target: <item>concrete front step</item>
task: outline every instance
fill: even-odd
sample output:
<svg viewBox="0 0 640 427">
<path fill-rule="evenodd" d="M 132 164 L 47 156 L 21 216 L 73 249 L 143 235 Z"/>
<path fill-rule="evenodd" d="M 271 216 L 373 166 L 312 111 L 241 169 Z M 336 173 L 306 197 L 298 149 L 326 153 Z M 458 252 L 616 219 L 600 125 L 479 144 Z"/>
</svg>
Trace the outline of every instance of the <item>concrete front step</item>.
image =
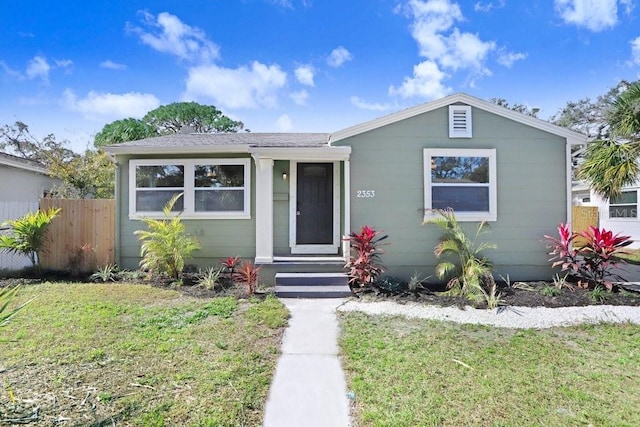
<svg viewBox="0 0 640 427">
<path fill-rule="evenodd" d="M 275 296 L 283 298 L 338 298 L 351 296 L 352 294 L 348 285 L 348 277 L 343 273 L 277 273 L 275 276 Z"/>
</svg>

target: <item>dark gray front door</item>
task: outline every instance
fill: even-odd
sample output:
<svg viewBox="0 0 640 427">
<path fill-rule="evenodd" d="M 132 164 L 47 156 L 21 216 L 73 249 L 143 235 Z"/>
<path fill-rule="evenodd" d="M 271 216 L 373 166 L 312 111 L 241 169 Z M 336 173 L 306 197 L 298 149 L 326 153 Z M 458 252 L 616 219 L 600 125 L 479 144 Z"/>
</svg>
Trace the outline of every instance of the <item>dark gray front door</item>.
<svg viewBox="0 0 640 427">
<path fill-rule="evenodd" d="M 324 245 L 333 243 L 333 163 L 297 163 L 297 205 L 296 228 L 296 244 L 301 245 Z"/>
</svg>

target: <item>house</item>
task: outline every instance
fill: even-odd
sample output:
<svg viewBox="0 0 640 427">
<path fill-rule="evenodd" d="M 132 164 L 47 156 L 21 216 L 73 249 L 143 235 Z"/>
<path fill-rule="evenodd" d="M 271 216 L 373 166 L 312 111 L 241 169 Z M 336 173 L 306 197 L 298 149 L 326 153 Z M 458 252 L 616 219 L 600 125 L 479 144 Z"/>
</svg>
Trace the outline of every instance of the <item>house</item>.
<svg viewBox="0 0 640 427">
<path fill-rule="evenodd" d="M 496 266 L 496 274 L 519 280 L 550 278 L 551 272 L 542 235 L 555 232 L 558 223 L 570 221 L 571 203 L 570 146 L 587 142 L 585 136 L 465 94 L 456 94 L 329 134 L 309 133 L 175 134 L 105 147 L 117 163 L 117 257 L 120 267 L 137 268 L 140 244 L 132 232 L 143 227 L 140 216 L 161 217 L 161 208 L 174 193 L 185 193 L 179 207 L 189 231 L 200 239 L 202 246 L 194 262 L 200 266 L 217 265 L 220 258 L 237 255 L 263 265 L 263 281 L 273 281 L 273 272 L 321 272 L 340 271 L 349 252 L 342 236 L 367 224 L 390 235 L 383 259 L 390 275 L 406 278 L 418 272 L 431 277 L 436 261 L 432 251 L 442 234 L 436 226 L 424 223 L 433 217 L 433 208 L 454 207 L 458 218 L 473 232 L 479 220 L 490 222 L 492 233 L 487 237 L 499 247 L 487 254 Z"/>
<path fill-rule="evenodd" d="M 12 155 L 0 152 L 0 224 L 7 220 L 18 218 L 30 211 L 38 210 L 39 199 L 54 187 L 59 181 L 50 177 L 42 164 Z M 16 270 L 31 264 L 27 257 L 0 252 L 0 269 Z"/>
<path fill-rule="evenodd" d="M 620 196 L 610 199 L 604 198 L 591 190 L 588 199 L 581 204 L 588 206 L 594 206 L 598 208 L 598 217 L 599 227 L 624 235 L 630 236 L 633 242 L 628 248 L 632 249 L 636 249 L 640 248 L 640 220 L 638 216 L 638 193 L 640 190 L 640 180 L 634 184 L 623 188 L 621 192 Z"/>
</svg>

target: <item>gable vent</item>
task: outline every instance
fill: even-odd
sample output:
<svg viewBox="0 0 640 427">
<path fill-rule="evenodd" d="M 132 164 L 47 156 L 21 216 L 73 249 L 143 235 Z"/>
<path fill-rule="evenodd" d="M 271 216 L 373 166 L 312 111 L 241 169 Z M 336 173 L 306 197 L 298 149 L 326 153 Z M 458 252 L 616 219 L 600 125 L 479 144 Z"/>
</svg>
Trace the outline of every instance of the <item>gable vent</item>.
<svg viewBox="0 0 640 427">
<path fill-rule="evenodd" d="M 449 138 L 472 138 L 472 125 L 471 106 L 451 105 L 449 108 Z"/>
</svg>

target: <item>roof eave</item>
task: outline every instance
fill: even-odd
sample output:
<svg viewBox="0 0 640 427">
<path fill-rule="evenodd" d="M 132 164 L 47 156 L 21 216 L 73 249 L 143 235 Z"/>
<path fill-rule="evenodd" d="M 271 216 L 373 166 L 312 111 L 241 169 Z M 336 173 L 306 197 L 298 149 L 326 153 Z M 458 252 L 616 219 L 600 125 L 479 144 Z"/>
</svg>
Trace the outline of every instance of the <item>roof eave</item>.
<svg viewBox="0 0 640 427">
<path fill-rule="evenodd" d="M 49 174 L 45 168 L 26 164 L 19 161 L 15 161 L 10 159 L 0 159 L 0 164 L 16 168 L 49 176 Z"/>
<path fill-rule="evenodd" d="M 161 154 L 201 154 L 224 153 L 248 153 L 250 145 L 232 145 L 216 146 L 212 145 L 204 146 L 150 146 L 109 146 L 103 147 L 104 151 L 113 155 L 138 155 Z"/>
</svg>

